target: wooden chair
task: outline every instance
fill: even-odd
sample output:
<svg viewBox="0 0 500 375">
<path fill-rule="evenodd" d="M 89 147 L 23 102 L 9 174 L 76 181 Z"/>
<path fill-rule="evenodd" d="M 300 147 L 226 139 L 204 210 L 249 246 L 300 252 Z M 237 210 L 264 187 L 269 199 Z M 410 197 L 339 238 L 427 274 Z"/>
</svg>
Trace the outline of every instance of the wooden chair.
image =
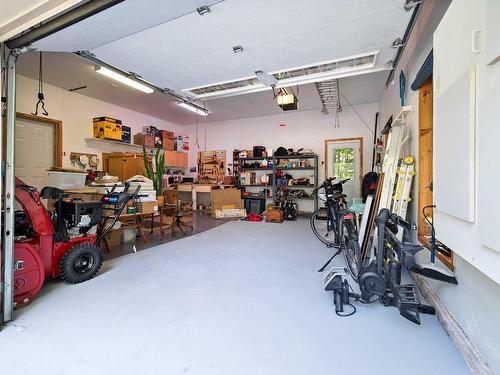
<svg viewBox="0 0 500 375">
<path fill-rule="evenodd" d="M 185 208 L 181 201 L 180 202 L 179 197 L 178 190 L 170 189 L 163 192 L 165 199 L 165 204 L 162 211 L 168 216 L 172 217 L 172 222 L 171 227 L 172 235 L 174 235 L 175 228 L 179 228 L 182 233 L 186 235 L 186 229 L 193 231 L 193 226 L 188 222 L 183 219 L 193 215 L 193 210 Z"/>
</svg>

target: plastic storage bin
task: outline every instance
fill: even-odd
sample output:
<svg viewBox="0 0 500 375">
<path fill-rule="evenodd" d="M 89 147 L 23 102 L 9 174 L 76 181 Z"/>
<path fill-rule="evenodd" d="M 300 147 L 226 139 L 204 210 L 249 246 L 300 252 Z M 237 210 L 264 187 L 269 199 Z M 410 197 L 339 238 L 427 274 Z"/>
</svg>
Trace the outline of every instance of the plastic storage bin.
<svg viewBox="0 0 500 375">
<path fill-rule="evenodd" d="M 85 187 L 85 182 L 87 173 L 83 172 L 68 172 L 52 171 L 48 171 L 48 186 L 55 187 L 61 189 L 79 189 Z"/>
</svg>

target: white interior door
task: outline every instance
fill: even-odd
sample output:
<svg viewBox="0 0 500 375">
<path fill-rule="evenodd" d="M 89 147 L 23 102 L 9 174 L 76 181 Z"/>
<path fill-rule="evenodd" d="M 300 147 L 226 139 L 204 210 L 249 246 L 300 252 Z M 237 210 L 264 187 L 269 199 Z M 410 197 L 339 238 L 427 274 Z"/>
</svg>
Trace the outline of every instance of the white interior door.
<svg viewBox="0 0 500 375">
<path fill-rule="evenodd" d="M 45 186 L 47 186 L 48 178 L 47 170 L 54 166 L 55 154 L 55 128 L 51 125 L 17 118 L 16 123 L 15 160 L 15 175 L 29 185 L 36 187 L 39 191 Z"/>
<path fill-rule="evenodd" d="M 358 198 L 361 196 L 360 187 L 361 163 L 361 144 L 360 140 L 344 141 L 341 140 L 337 141 L 328 141 L 327 146 L 327 153 L 326 157 L 327 163 L 327 178 L 335 177 L 338 179 L 351 179 L 346 183 L 344 185 L 344 192 L 348 197 L 348 201 L 351 202 L 353 198 Z"/>
</svg>

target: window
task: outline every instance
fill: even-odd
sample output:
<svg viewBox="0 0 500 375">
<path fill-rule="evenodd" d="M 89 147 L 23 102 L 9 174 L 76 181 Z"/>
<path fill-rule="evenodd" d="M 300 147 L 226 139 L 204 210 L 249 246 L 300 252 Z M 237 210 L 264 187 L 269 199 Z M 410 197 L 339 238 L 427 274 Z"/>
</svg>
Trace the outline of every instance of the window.
<svg viewBox="0 0 500 375">
<path fill-rule="evenodd" d="M 355 167 L 355 153 L 353 148 L 338 148 L 333 150 L 333 176 L 339 179 L 353 179 L 354 175 Z"/>
</svg>

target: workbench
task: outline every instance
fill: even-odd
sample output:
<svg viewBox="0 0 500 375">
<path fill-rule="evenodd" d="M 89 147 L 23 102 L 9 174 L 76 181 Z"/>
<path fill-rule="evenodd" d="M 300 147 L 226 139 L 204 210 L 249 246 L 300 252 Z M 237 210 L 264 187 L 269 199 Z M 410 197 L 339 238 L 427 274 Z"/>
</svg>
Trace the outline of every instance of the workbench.
<svg viewBox="0 0 500 375">
<path fill-rule="evenodd" d="M 207 207 L 211 207 L 211 192 L 215 189 L 219 189 L 232 188 L 234 185 L 216 184 L 178 184 L 177 187 L 181 201 L 185 201 L 182 198 L 183 192 L 185 196 L 187 193 L 191 193 L 192 210 L 197 210 L 199 205 L 202 205 Z"/>
</svg>

